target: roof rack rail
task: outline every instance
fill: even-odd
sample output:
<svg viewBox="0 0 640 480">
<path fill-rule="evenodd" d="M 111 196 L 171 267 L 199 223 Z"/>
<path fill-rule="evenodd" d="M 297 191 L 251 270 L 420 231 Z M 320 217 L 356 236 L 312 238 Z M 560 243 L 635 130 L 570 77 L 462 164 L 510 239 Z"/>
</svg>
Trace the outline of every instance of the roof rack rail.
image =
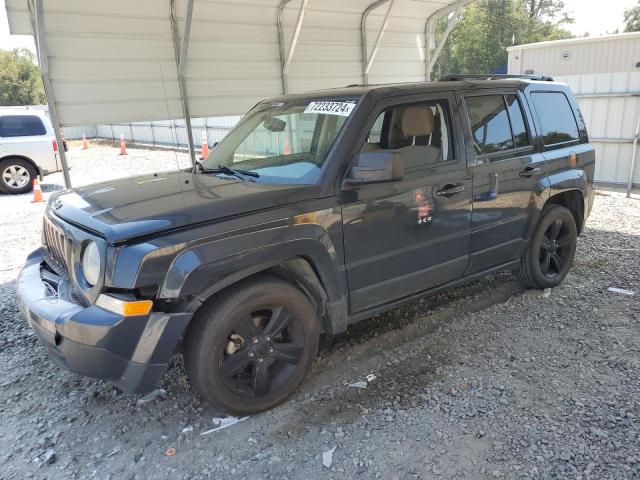
<svg viewBox="0 0 640 480">
<path fill-rule="evenodd" d="M 487 80 L 510 79 L 526 79 L 531 80 L 553 82 L 553 78 L 549 76 L 539 75 L 525 75 L 503 74 L 484 74 L 478 75 L 474 74 L 470 75 L 464 74 L 454 74 L 442 77 L 439 81 L 453 81 L 476 80 Z"/>
</svg>

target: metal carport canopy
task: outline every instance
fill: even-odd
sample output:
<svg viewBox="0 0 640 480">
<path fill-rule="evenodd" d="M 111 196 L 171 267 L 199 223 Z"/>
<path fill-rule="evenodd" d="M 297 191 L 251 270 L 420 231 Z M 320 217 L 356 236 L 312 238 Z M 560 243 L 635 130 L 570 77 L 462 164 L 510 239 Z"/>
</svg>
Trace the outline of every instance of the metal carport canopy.
<svg viewBox="0 0 640 480">
<path fill-rule="evenodd" d="M 61 0 L 5 0 L 11 34 L 34 34 L 54 127 L 123 122 L 201 117 L 243 113 L 261 99 L 285 93 L 344 86 L 351 84 L 426 81 L 440 49 L 433 41 L 433 30 L 438 19 L 457 11 L 471 0 Z M 451 14 L 447 34 L 458 17 Z"/>
</svg>

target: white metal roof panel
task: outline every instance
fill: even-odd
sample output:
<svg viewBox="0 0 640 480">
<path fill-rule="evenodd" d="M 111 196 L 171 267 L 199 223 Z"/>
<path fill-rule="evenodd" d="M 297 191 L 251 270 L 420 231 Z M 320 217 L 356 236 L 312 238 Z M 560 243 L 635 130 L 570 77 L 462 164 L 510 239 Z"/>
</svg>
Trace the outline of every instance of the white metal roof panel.
<svg viewBox="0 0 640 480">
<path fill-rule="evenodd" d="M 183 117 L 169 14 L 169 0 L 46 0 L 44 10 L 50 77 L 60 124 L 64 126 L 128 121 L 157 120 Z M 277 15 L 279 0 L 195 0 L 186 68 L 184 77 L 192 118 L 241 113 L 263 98 L 282 94 L 280 55 L 278 48 Z M 309 0 L 298 42 L 289 71 L 289 91 L 294 92 L 362 83 L 362 59 L 360 32 L 362 14 L 374 0 Z M 435 12 L 443 13 L 470 0 L 395 0 L 389 23 L 369 75 L 370 84 L 425 80 L 425 23 Z M 15 34 L 34 34 L 27 0 L 6 0 L 10 31 Z M 301 0 L 291 0 L 283 11 L 284 43 L 288 50 L 298 17 Z M 367 21 L 368 47 L 371 52 L 388 7 L 386 3 L 372 12 Z M 180 36 L 183 37 L 187 0 L 176 0 L 176 13 Z"/>
</svg>

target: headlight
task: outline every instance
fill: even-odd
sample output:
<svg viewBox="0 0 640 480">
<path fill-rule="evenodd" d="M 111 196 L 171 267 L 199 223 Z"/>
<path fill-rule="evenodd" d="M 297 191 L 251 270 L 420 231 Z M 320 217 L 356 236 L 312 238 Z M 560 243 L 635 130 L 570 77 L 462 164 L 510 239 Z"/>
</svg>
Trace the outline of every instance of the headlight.
<svg viewBox="0 0 640 480">
<path fill-rule="evenodd" d="M 101 261 L 99 249 L 95 242 L 91 241 L 85 246 L 82 256 L 82 268 L 84 277 L 88 284 L 92 286 L 96 285 L 98 282 L 101 269 Z"/>
</svg>

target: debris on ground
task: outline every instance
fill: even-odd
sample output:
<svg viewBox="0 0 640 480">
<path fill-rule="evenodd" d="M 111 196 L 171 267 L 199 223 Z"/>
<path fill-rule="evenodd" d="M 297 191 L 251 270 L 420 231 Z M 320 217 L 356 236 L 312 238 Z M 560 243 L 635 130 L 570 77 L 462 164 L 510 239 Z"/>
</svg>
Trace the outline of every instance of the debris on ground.
<svg viewBox="0 0 640 480">
<path fill-rule="evenodd" d="M 166 397 L 167 393 L 165 389 L 159 388 L 147 394 L 141 398 L 137 400 L 136 404 L 139 406 L 152 402 L 157 399 Z"/>
<path fill-rule="evenodd" d="M 200 435 L 206 435 L 229 427 L 247 419 L 250 416 L 246 416 L 241 418 L 230 416 L 232 417 L 227 417 L 213 418 L 213 423 L 218 426 L 214 428 L 201 433 Z"/>
<path fill-rule="evenodd" d="M 322 462 L 324 467 L 329 468 L 330 468 L 333 462 L 333 455 L 337 447 L 337 445 L 335 446 L 329 450 L 323 452 L 322 457 Z"/>
<path fill-rule="evenodd" d="M 170 448 L 166 448 L 164 452 L 165 456 L 175 456 L 177 452 L 177 449 L 173 447 L 168 447 Z"/>
<path fill-rule="evenodd" d="M 350 388 L 366 389 L 367 388 L 369 383 L 373 381 L 377 378 L 377 376 L 373 374 L 368 374 L 364 381 L 359 381 L 352 383 L 346 385 Z"/>
<path fill-rule="evenodd" d="M 49 449 L 45 452 L 43 462 L 49 464 L 54 464 L 57 458 L 54 450 L 53 449 Z"/>
<path fill-rule="evenodd" d="M 544 290 L 543 297 L 545 298 L 549 298 L 551 294 L 551 288 L 547 288 Z"/>
<path fill-rule="evenodd" d="M 181 434 L 185 434 L 188 433 L 193 432 L 194 428 L 193 426 L 189 426 L 183 429 L 182 428 Z"/>
<path fill-rule="evenodd" d="M 635 292 L 631 290 L 624 289 L 615 287 L 610 287 L 609 286 L 608 291 L 615 293 L 618 293 L 624 295 L 630 296 L 634 296 Z"/>
<path fill-rule="evenodd" d="M 111 458 L 118 454 L 121 450 L 121 446 L 117 445 L 119 446 L 114 447 L 106 456 L 107 458 Z"/>
<path fill-rule="evenodd" d="M 366 389 L 368 385 L 369 384 L 365 381 L 359 381 L 354 383 L 348 384 L 348 387 L 353 388 Z"/>
</svg>

